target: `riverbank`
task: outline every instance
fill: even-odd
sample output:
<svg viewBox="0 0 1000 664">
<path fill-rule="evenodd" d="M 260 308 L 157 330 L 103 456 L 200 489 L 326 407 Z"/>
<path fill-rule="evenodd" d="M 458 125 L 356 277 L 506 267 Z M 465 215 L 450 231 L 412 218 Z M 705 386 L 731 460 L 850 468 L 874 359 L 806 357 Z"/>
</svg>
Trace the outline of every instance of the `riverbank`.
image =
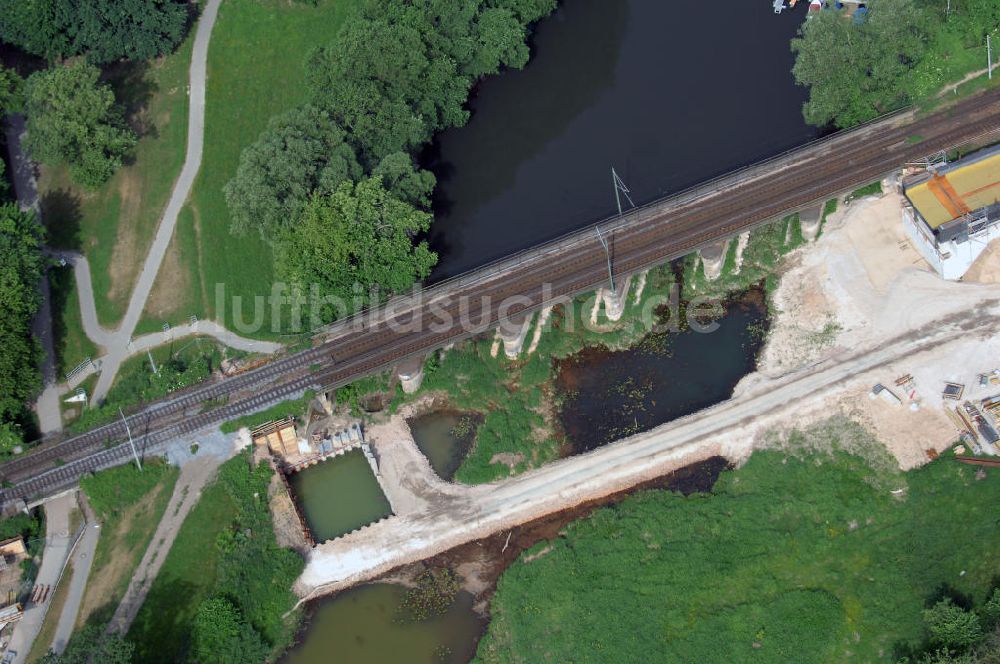
<svg viewBox="0 0 1000 664">
<path fill-rule="evenodd" d="M 940 424 L 944 416 L 939 381 L 964 375 L 966 382 L 1000 353 L 999 290 L 993 285 L 942 282 L 928 270 L 898 261 L 887 266 L 877 261 L 866 264 L 846 237 L 862 229 L 878 243 L 878 227 L 889 233 L 900 218 L 889 202 L 877 208 L 863 200 L 853 203 L 842 218 L 829 220 L 820 241 L 792 255 L 792 260 L 812 261 L 811 254 L 822 251 L 831 273 L 814 273 L 810 281 L 789 278 L 796 265 L 793 261 L 782 283 L 801 281 L 803 288 L 843 292 L 835 323 L 853 336 L 832 335 L 832 342 L 794 363 L 776 365 L 772 357 L 781 356 L 782 312 L 768 341 L 772 358 L 739 383 L 731 400 L 584 455 L 553 462 L 507 480 L 469 488 L 449 485 L 446 499 L 403 516 L 391 518 L 367 530 L 362 537 L 347 537 L 320 545 L 313 551 L 297 588 L 302 597 L 316 596 L 376 577 L 390 569 L 435 555 L 451 548 L 637 484 L 701 458 L 719 454 L 738 462 L 747 458 L 767 433 L 805 425 L 842 413 L 849 417 L 868 414 L 874 431 L 907 468 L 946 448 L 954 439 L 954 429 Z M 922 408 L 915 412 L 867 399 L 874 383 L 889 383 L 908 372 L 917 377 Z M 902 435 L 892 428 L 902 419 L 911 427 Z M 876 228 L 872 217 L 860 213 L 878 209 Z M 785 303 L 781 286 L 775 296 L 776 302 Z M 907 248 L 888 243 L 902 253 Z"/>
<path fill-rule="evenodd" d="M 652 653 L 667 661 L 798 662 L 893 661 L 921 652 L 928 643 L 921 612 L 942 596 L 961 598 L 979 607 L 990 594 L 998 569 L 994 559 L 982 554 L 1000 544 L 991 506 L 1000 494 L 1000 477 L 943 458 L 924 468 L 901 473 L 881 445 L 855 424 L 830 421 L 794 433 L 788 446 L 778 451 L 759 451 L 739 470 L 723 473 L 708 496 L 685 497 L 664 491 L 644 492 L 571 524 L 524 553 L 501 577 L 491 605 L 491 624 L 478 649 L 477 662 L 560 661 L 643 661 Z M 849 453 L 837 448 L 844 439 L 858 443 Z"/>
</svg>

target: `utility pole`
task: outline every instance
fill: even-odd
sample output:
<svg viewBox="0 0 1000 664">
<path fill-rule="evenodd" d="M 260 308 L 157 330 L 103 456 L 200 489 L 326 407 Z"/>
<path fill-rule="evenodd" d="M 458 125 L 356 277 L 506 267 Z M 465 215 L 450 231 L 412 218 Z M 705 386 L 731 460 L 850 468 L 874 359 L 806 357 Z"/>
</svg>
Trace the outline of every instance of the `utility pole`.
<svg viewBox="0 0 1000 664">
<path fill-rule="evenodd" d="M 991 40 L 991 35 L 987 34 L 988 60 L 988 76 L 989 80 L 992 80 L 992 71 L 993 65 L 992 61 Z"/>
<path fill-rule="evenodd" d="M 135 445 L 131 435 L 130 429 L 121 407 L 119 407 L 119 411 L 126 428 L 130 445 L 131 447 L 136 465 L 139 471 L 142 472 L 142 468 Z"/>
<path fill-rule="evenodd" d="M 621 217 L 623 213 L 620 198 L 620 193 L 624 194 L 632 208 L 636 207 L 630 196 L 630 190 L 618 175 L 613 166 L 611 170 L 615 192 L 616 201 L 619 217 Z"/>
<path fill-rule="evenodd" d="M 610 289 L 612 293 L 616 293 L 612 269 L 609 247 L 607 242 L 601 232 L 599 227 L 595 226 L 598 238 L 604 249 L 606 254 L 608 275 L 610 284 Z"/>
<path fill-rule="evenodd" d="M 158 375 L 159 372 L 152 355 L 150 349 L 147 349 L 147 353 L 151 366 L 153 373 Z"/>
<path fill-rule="evenodd" d="M 618 175 L 613 165 L 611 171 L 617 209 L 619 218 L 623 217 L 623 212 L 621 202 L 621 194 L 624 194 L 630 205 L 635 209 L 635 205 L 631 198 L 629 189 Z M 612 293 L 616 292 L 609 246 L 599 227 L 595 226 L 596 233 L 606 255 L 610 289 Z"/>
</svg>

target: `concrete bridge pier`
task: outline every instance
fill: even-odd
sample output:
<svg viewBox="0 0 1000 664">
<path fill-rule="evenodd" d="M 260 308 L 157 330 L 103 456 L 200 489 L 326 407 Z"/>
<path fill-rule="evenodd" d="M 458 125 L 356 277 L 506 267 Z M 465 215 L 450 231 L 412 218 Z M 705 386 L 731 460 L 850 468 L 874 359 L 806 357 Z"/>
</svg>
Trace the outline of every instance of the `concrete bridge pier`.
<svg viewBox="0 0 1000 664">
<path fill-rule="evenodd" d="M 516 359 L 523 347 L 533 316 L 530 312 L 526 314 L 518 314 L 512 315 L 505 320 L 501 320 L 498 330 L 498 333 L 503 343 L 505 355 L 510 359 Z"/>
<path fill-rule="evenodd" d="M 628 275 L 623 278 L 618 278 L 615 291 L 608 288 L 602 288 L 597 291 L 597 300 L 603 300 L 605 315 L 609 321 L 616 322 L 620 319 L 624 311 L 627 295 L 630 287 L 632 276 Z"/>
<path fill-rule="evenodd" d="M 705 276 L 708 281 L 713 281 L 720 278 L 728 250 L 730 239 L 726 239 L 713 243 L 699 250 L 698 253 L 702 261 Z"/>
<path fill-rule="evenodd" d="M 318 402 L 328 416 L 332 416 L 334 408 L 334 399 L 331 399 L 329 392 L 321 392 L 317 398 Z"/>
<path fill-rule="evenodd" d="M 814 240 L 818 234 L 822 218 L 824 205 L 818 204 L 800 212 L 799 217 L 802 234 L 805 240 L 810 242 Z"/>
<path fill-rule="evenodd" d="M 412 394 L 416 392 L 422 383 L 424 376 L 423 366 L 424 360 L 424 356 L 416 356 L 405 360 L 396 366 L 396 374 L 400 381 L 404 394 Z"/>
</svg>

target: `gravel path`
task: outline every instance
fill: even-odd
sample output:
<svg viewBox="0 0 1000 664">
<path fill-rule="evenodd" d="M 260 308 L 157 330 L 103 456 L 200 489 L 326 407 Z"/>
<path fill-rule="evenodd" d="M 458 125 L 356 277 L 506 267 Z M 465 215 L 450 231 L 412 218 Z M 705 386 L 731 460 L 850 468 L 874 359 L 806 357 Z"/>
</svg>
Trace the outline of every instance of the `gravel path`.
<svg viewBox="0 0 1000 664">
<path fill-rule="evenodd" d="M 78 543 L 71 556 L 72 575 L 68 592 L 57 626 L 51 647 L 56 653 L 63 653 L 72 635 L 91 569 L 100 533 L 100 527 L 82 491 L 79 494 L 79 501 L 86 517 L 86 525 Z"/>
<path fill-rule="evenodd" d="M 205 5 L 197 25 L 191 60 L 188 133 L 185 161 L 132 294 L 124 319 L 107 344 L 107 353 L 91 399 L 99 401 L 106 395 L 121 364 L 129 355 L 129 345 L 172 237 L 178 216 L 189 195 L 202 161 L 205 114 L 205 93 L 207 58 L 209 42 L 221 0 L 209 0 Z"/>
<path fill-rule="evenodd" d="M 40 566 L 35 581 L 36 586 L 49 586 L 49 590 L 42 603 L 27 602 L 23 617 L 16 623 L 8 646 L 6 664 L 19 664 L 25 661 L 42 625 L 51 599 L 73 544 L 73 533 L 69 532 L 70 513 L 77 505 L 74 491 L 66 491 L 45 503 L 46 530 L 46 542 Z"/>
<path fill-rule="evenodd" d="M 182 466 L 179 478 L 159 524 L 131 580 L 128 588 L 107 628 L 108 633 L 117 632 L 125 634 L 138 612 L 186 517 L 200 496 L 202 490 L 215 474 L 223 459 L 209 454 L 202 454 Z"/>
</svg>

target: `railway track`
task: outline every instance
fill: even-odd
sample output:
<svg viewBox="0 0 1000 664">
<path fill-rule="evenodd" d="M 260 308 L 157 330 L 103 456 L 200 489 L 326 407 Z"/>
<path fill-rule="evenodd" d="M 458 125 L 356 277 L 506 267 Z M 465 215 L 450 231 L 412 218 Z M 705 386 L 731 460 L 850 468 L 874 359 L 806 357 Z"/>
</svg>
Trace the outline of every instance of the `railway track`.
<svg viewBox="0 0 1000 664">
<path fill-rule="evenodd" d="M 499 302 L 519 294 L 523 299 L 505 313 L 515 318 L 552 302 L 590 290 L 607 280 L 604 254 L 592 227 L 428 289 L 420 300 L 397 298 L 378 311 L 363 313 L 328 327 L 311 348 L 233 378 L 217 380 L 171 396 L 129 414 L 129 423 L 144 452 L 152 454 L 168 442 L 310 389 L 332 389 L 377 370 L 491 328 L 499 322 Z M 600 225 L 610 243 L 615 271 L 623 276 L 680 257 L 707 245 L 878 178 L 922 157 L 1000 131 L 1000 90 L 965 100 L 948 110 L 924 117 L 904 113 L 831 137 L 639 208 L 618 219 L 606 220 Z M 82 474 L 127 461 L 130 456 L 123 422 L 116 421 L 71 438 L 48 442 L 29 453 L 0 466 L 0 477 L 4 482 L 3 498 L 37 496 L 73 484 Z M 464 327 L 456 323 L 464 314 L 476 324 Z M 204 411 L 205 402 L 225 403 Z M 463 310 L 462 297 L 471 300 Z"/>
</svg>

